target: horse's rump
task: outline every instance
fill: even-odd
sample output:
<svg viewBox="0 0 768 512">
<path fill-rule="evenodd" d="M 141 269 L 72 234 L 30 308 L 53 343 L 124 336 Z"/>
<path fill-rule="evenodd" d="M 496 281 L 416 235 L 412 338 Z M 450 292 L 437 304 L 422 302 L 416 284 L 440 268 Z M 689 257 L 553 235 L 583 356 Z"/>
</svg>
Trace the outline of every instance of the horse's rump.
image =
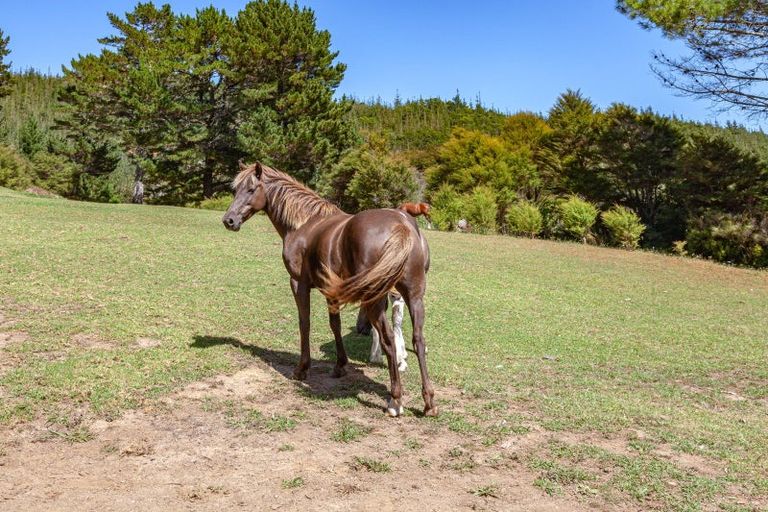
<svg viewBox="0 0 768 512">
<path fill-rule="evenodd" d="M 392 216 L 387 213 L 392 210 L 374 210 L 361 213 L 349 220 L 338 242 L 343 253 L 340 268 L 335 271 L 327 263 L 323 263 L 323 282 L 319 289 L 337 309 L 346 304 L 360 303 L 364 307 L 382 300 L 402 277 L 418 236 L 417 228 L 400 215 Z"/>
</svg>

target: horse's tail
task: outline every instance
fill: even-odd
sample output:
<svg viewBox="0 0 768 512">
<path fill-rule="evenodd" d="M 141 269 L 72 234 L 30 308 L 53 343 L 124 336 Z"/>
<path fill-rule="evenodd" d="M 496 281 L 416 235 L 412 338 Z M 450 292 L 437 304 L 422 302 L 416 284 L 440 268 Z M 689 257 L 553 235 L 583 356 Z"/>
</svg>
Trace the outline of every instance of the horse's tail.
<svg viewBox="0 0 768 512">
<path fill-rule="evenodd" d="M 405 270 L 405 265 L 413 246 L 413 238 L 410 229 L 407 224 L 402 223 L 396 225 L 383 247 L 380 259 L 370 268 L 346 279 L 341 278 L 324 264 L 325 281 L 320 290 L 328 299 L 333 309 L 338 310 L 342 305 L 360 303 L 364 307 L 375 303 L 383 298 L 401 278 Z"/>
</svg>

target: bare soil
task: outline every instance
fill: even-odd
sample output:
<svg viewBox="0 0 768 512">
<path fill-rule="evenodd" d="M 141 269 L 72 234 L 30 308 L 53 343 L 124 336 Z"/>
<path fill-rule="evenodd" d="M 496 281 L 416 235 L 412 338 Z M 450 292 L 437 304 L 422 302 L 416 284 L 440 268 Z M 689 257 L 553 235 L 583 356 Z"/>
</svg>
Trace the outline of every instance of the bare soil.
<svg viewBox="0 0 768 512">
<path fill-rule="evenodd" d="M 536 477 L 522 461 L 528 451 L 546 441 L 544 432 L 511 435 L 490 448 L 450 430 L 440 423 L 410 412 L 400 419 L 390 419 L 383 413 L 383 386 L 372 381 L 373 368 L 355 368 L 343 379 L 330 379 L 330 366 L 316 364 L 306 384 L 288 380 L 289 367 L 258 362 L 233 375 L 207 379 L 113 421 L 83 417 L 69 424 L 87 432 L 84 442 L 68 442 L 65 436 L 40 420 L 0 432 L 0 511 L 66 510 L 123 511 L 244 509 L 249 510 L 434 510 L 565 511 L 623 509 L 620 504 L 608 505 L 570 496 L 551 497 L 532 485 Z M 333 436 L 350 423 L 364 433 L 359 438 L 342 443 Z M 457 391 L 438 388 L 438 398 L 461 400 Z M 411 392 L 409 406 L 421 408 L 419 393 Z M 248 411 L 256 411 L 257 422 L 249 422 Z M 280 430 L 286 417 L 292 422 L 287 431 Z M 349 398 L 339 403 L 338 396 Z M 366 464 L 372 460 L 383 465 Z"/>
</svg>

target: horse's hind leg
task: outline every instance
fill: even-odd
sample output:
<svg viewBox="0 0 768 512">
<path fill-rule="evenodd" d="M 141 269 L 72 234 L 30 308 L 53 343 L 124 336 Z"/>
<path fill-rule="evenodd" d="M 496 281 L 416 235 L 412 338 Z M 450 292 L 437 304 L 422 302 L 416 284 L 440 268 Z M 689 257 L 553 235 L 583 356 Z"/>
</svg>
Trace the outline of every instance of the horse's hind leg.
<svg viewBox="0 0 768 512">
<path fill-rule="evenodd" d="M 402 399 L 402 389 L 396 356 L 396 352 L 394 342 L 394 334 L 386 318 L 386 298 L 382 301 L 366 308 L 366 313 L 371 323 L 373 328 L 377 330 L 380 336 L 380 343 L 383 350 L 387 357 L 391 384 L 391 397 L 387 405 L 387 413 L 391 416 L 396 417 L 401 415 L 403 411 L 401 399 Z"/>
<path fill-rule="evenodd" d="M 426 347 L 423 335 L 424 313 L 424 306 L 422 297 L 409 297 L 408 304 L 413 326 L 413 342 L 419 363 L 422 382 L 422 394 L 425 405 L 424 412 L 425 416 L 437 416 L 438 412 L 434 402 L 434 390 L 428 375 L 426 360 Z"/>
<path fill-rule="evenodd" d="M 329 323 L 334 336 L 337 356 L 337 361 L 331 375 L 336 378 L 346 375 L 346 366 L 348 362 L 348 357 L 346 353 L 341 334 L 341 321 L 339 311 L 333 312 L 329 304 Z"/>
</svg>

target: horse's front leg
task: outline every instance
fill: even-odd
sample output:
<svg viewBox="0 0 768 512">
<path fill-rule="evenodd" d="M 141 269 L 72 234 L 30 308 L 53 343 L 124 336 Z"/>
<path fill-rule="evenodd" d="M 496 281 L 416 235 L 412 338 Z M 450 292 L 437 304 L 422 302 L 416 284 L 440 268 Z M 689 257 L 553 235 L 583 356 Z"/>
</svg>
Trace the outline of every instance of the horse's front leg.
<svg viewBox="0 0 768 512">
<path fill-rule="evenodd" d="M 341 322 L 340 313 L 332 308 L 329 301 L 329 323 L 334 336 L 337 356 L 337 361 L 331 375 L 336 378 L 346 375 L 346 366 L 348 362 L 348 357 L 346 353 L 341 334 Z"/>
<path fill-rule="evenodd" d="M 294 379 L 299 380 L 305 380 L 311 364 L 309 338 L 310 321 L 309 317 L 310 311 L 310 287 L 304 283 L 295 279 L 291 279 L 291 287 L 297 305 L 299 316 L 300 342 L 301 352 L 299 364 L 295 369 L 293 375 Z"/>
</svg>

